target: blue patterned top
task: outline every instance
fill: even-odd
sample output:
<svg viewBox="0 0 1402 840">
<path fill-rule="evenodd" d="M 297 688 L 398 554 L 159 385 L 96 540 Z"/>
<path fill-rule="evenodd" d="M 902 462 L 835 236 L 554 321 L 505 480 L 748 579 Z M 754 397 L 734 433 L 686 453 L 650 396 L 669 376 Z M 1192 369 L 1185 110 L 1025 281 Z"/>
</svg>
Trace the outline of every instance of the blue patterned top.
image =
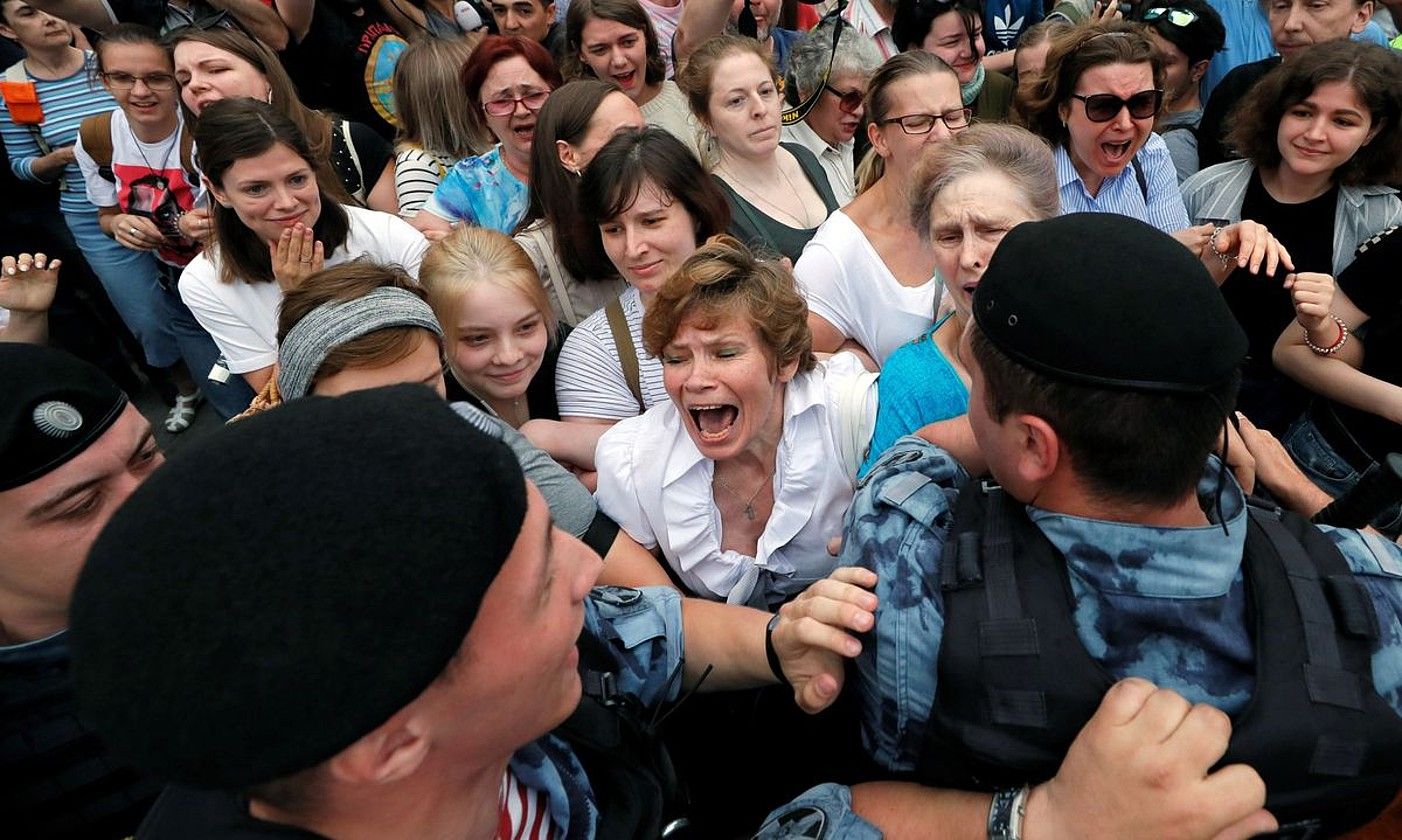
<svg viewBox="0 0 1402 840">
<path fill-rule="evenodd" d="M 883 364 L 880 375 L 878 412 L 866 459 L 858 470 L 859 479 L 868 473 L 886 450 L 899 438 L 913 433 L 925 425 L 968 413 L 968 388 L 933 340 L 934 333 L 953 313 L 947 315 L 926 332 L 894 351 Z"/>
<path fill-rule="evenodd" d="M 528 208 L 528 186 L 512 174 L 502 158 L 501 147 L 497 145 L 487 153 L 459 161 L 444 176 L 433 194 L 424 205 L 424 209 L 448 221 L 460 221 L 510 235 Z"/>
<path fill-rule="evenodd" d="M 1245 496 L 1234 480 L 1228 479 L 1221 500 L 1227 533 L 1219 525 L 1185 528 L 1154 527 L 1088 519 L 1027 507 L 1032 520 L 1065 556 L 1074 600 L 1073 618 L 1081 643 L 1114 679 L 1137 675 L 1179 693 L 1192 702 L 1206 702 L 1232 715 L 1244 708 L 1254 688 L 1254 651 L 1246 618 L 1247 595 L 1241 568 L 1246 529 Z M 876 467 L 850 507 L 841 565 L 862 565 L 877 572 L 879 605 L 874 636 L 857 661 L 863 736 L 875 760 L 891 771 L 914 771 L 937 690 L 937 667 L 944 625 L 938 566 L 957 489 L 968 476 L 951 455 L 917 437 L 900 439 Z M 1382 627 L 1371 658 L 1377 694 L 1402 715 L 1402 548 L 1376 535 L 1349 530 L 1324 528 L 1369 594 Z M 1212 459 L 1197 490 L 1202 498 L 1211 494 L 1217 480 L 1216 459 Z"/>
</svg>

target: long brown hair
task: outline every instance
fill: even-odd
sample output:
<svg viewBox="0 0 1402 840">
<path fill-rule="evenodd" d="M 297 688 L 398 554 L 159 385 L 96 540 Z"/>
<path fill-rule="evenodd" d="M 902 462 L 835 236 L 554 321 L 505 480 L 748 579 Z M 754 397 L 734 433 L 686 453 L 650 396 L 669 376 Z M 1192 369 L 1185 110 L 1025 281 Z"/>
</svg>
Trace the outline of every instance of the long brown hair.
<svg viewBox="0 0 1402 840">
<path fill-rule="evenodd" d="M 167 40 L 172 56 L 176 46 L 185 42 L 201 43 L 231 54 L 251 65 L 266 78 L 270 88 L 270 105 L 294 124 L 301 136 L 305 138 L 312 156 L 309 160 L 323 191 L 339 203 L 353 204 L 358 203 L 350 196 L 332 166 L 332 134 L 335 129 L 331 116 L 307 107 L 300 101 L 295 86 L 275 54 L 269 47 L 241 32 L 223 28 L 199 29 L 192 27 L 173 33 Z M 182 96 L 181 105 L 188 125 L 197 125 L 200 118 L 193 114 L 184 103 Z M 200 148 L 202 167 L 203 147 Z"/>
<path fill-rule="evenodd" d="M 472 116 L 478 105 L 470 100 L 460 82 L 461 72 L 474 48 L 483 36 L 472 33 L 461 38 L 421 38 L 410 44 L 395 64 L 393 83 L 399 130 L 397 143 L 459 160 L 476 155 L 491 145 Z"/>
<path fill-rule="evenodd" d="M 270 105 L 248 98 L 234 98 L 215 102 L 206 107 L 194 132 L 203 173 L 210 183 L 222 187 L 225 174 L 237 161 L 260 155 L 280 144 L 288 147 L 315 170 L 316 160 L 307 140 L 290 118 Z M 226 283 L 241 282 L 274 282 L 268 243 L 245 225 L 234 210 L 215 201 L 211 206 L 222 281 Z M 321 207 L 319 216 L 313 227 L 315 238 L 323 243 L 325 255 L 329 256 L 346 242 L 349 230 L 349 220 L 345 210 L 326 190 L 318 178 Z"/>
</svg>

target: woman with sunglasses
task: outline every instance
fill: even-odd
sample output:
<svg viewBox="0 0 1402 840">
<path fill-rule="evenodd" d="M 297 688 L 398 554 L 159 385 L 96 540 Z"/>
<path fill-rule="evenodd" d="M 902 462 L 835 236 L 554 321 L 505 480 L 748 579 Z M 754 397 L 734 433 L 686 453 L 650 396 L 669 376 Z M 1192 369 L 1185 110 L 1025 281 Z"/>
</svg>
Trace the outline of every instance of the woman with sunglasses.
<svg viewBox="0 0 1402 840">
<path fill-rule="evenodd" d="M 728 232 L 745 243 L 796 260 L 825 219 L 839 207 L 818 160 L 805 147 L 781 142 L 782 95 L 773 63 L 759 41 L 739 36 L 721 35 L 704 42 L 686 61 L 678 80 L 700 122 L 713 137 L 717 160 L 711 174 L 731 205 L 731 224 Z"/>
<path fill-rule="evenodd" d="M 445 176 L 412 223 L 431 238 L 442 238 L 455 223 L 464 222 L 510 234 L 527 212 L 532 140 L 538 113 L 552 91 L 563 82 L 551 54 L 538 43 L 520 36 L 488 36 L 475 49 L 462 70 L 462 82 L 470 101 L 479 105 L 481 116 L 473 109 L 474 121 L 482 120 L 498 144 L 485 154 L 459 161 Z"/>
<path fill-rule="evenodd" d="M 891 27 L 892 38 L 900 51 L 922 50 L 936 55 L 957 73 L 963 105 L 973 110 L 974 119 L 984 122 L 999 122 L 1007 120 L 1013 103 L 1014 82 L 1000 73 L 987 70 L 984 63 L 985 45 L 981 4 L 976 0 L 916 0 L 897 4 Z"/>
<path fill-rule="evenodd" d="M 1203 0 L 1172 0 L 1164 3 L 1150 3 L 1140 14 L 1148 37 L 1163 57 L 1165 97 L 1164 105 L 1154 129 L 1164 140 L 1174 164 L 1180 183 L 1199 170 L 1196 130 L 1202 117 L 1201 81 L 1214 57 L 1225 46 L 1226 32 L 1219 14 Z"/>
<path fill-rule="evenodd" d="M 1402 221 L 1402 201 L 1391 184 L 1402 180 L 1402 57 L 1381 47 L 1341 40 L 1313 46 L 1262 78 L 1243 101 L 1230 140 L 1245 158 L 1209 167 L 1188 180 L 1183 187 L 1189 213 L 1198 223 L 1227 224 L 1247 216 L 1266 223 L 1290 251 L 1295 272 L 1338 276 L 1352 262 L 1360 243 Z M 1271 364 L 1272 349 L 1295 315 L 1290 296 L 1296 275 L 1253 277 L 1238 269 L 1222 281 L 1222 293 L 1249 338 L 1249 353 L 1238 406 L 1258 425 L 1280 435 L 1304 408 L 1304 395 L 1281 377 Z M 1328 357 L 1358 349 L 1346 347 L 1347 335 L 1332 318 L 1322 322 L 1320 352 Z"/>
<path fill-rule="evenodd" d="M 1056 164 L 1062 213 L 1095 212 L 1116 213 L 1136 218 L 1172 235 L 1199 257 L 1219 283 L 1236 267 L 1271 273 L 1282 263 L 1289 266 L 1289 252 L 1259 223 L 1238 219 L 1225 227 L 1202 224 L 1190 227 L 1176 172 L 1163 139 L 1153 132 L 1154 121 L 1163 106 L 1163 60 L 1139 25 L 1117 22 L 1081 26 L 1052 44 L 1043 76 L 1026 105 L 1028 127 L 1052 145 Z"/>
<path fill-rule="evenodd" d="M 916 166 L 928 144 L 943 142 L 970 124 L 971 110 L 961 102 L 958 78 L 950 67 L 932 53 L 917 51 L 894 55 L 872 76 L 865 106 L 871 120 L 867 127 L 876 181 L 848 205 L 831 216 L 812 239 L 793 269 L 811 309 L 808 318 L 816 352 L 832 352 L 855 343 L 879 366 L 890 353 L 928 328 L 941 292 L 931 247 L 910 223 L 908 190 Z"/>
<path fill-rule="evenodd" d="M 804 147 L 817 158 L 840 205 L 848 204 L 856 195 L 854 169 L 855 135 L 864 117 L 864 101 L 869 79 L 882 62 L 875 41 L 845 23 L 834 48 L 833 23 L 825 22 L 806 35 L 790 52 L 787 77 L 796 103 L 806 103 L 812 97 L 818 97 L 801 121 L 783 127 L 783 140 Z"/>
</svg>

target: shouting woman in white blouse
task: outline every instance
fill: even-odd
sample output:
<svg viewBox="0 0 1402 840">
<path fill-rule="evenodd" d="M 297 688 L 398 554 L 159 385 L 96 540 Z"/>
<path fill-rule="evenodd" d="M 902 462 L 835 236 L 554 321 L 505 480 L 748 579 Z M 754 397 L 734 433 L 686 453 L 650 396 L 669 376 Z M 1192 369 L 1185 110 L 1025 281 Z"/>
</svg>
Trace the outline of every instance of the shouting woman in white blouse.
<svg viewBox="0 0 1402 840">
<path fill-rule="evenodd" d="M 661 359 L 668 400 L 613 426 L 597 444 L 598 506 L 640 543 L 657 548 L 673 574 L 695 595 L 772 609 L 835 568 L 826 544 L 839 533 L 855 488 L 853 476 L 870 438 L 876 401 L 873 376 L 851 354 L 839 354 L 821 362 L 814 358 L 805 305 L 789 273 L 775 263 L 758 261 L 741 243 L 719 236 L 695 252 L 658 292 L 645 317 L 643 337 L 647 351 Z"/>
</svg>

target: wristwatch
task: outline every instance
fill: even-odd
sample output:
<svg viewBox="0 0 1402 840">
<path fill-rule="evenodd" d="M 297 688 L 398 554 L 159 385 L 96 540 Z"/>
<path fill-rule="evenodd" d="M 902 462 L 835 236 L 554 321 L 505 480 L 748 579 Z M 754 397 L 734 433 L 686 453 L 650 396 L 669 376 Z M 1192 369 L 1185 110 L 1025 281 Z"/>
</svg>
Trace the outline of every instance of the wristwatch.
<svg viewBox="0 0 1402 840">
<path fill-rule="evenodd" d="M 1022 822 L 1025 815 L 1026 803 L 1030 788 L 1026 785 L 1019 788 L 999 790 L 993 794 L 987 821 L 987 832 L 988 840 L 1021 840 Z"/>
</svg>

